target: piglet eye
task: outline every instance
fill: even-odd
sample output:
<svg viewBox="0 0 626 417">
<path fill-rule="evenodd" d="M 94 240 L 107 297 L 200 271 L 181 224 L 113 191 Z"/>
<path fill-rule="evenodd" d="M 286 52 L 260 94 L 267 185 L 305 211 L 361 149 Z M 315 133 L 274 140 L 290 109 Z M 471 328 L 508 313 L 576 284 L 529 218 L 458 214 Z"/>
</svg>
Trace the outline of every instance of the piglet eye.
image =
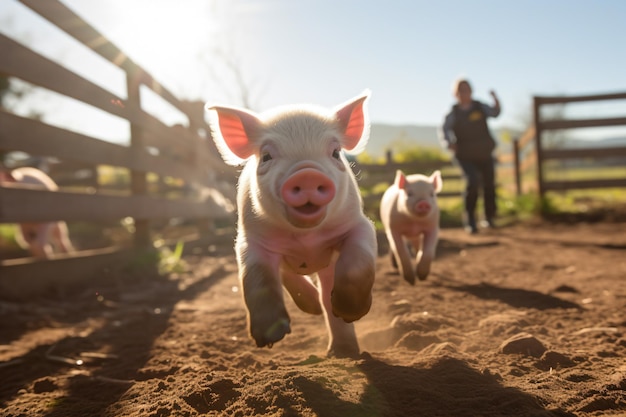
<svg viewBox="0 0 626 417">
<path fill-rule="evenodd" d="M 263 162 L 267 162 L 273 159 L 270 153 L 268 152 L 263 152 L 261 157 L 261 161 Z"/>
<path fill-rule="evenodd" d="M 340 159 L 340 149 L 338 148 L 334 150 L 333 149 L 332 157 L 336 159 Z"/>
</svg>

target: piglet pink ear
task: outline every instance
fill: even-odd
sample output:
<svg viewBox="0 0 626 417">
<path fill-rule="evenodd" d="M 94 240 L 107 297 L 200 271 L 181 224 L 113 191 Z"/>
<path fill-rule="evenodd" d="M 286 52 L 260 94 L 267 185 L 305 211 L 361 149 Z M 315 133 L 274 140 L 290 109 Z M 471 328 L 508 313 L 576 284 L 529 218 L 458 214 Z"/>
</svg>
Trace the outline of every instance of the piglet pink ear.
<svg viewBox="0 0 626 417">
<path fill-rule="evenodd" d="M 240 164 L 254 154 L 255 146 L 253 139 L 258 132 L 262 123 L 255 114 L 246 110 L 232 107 L 210 106 L 208 104 L 206 108 L 209 112 L 209 122 L 213 139 L 222 157 L 227 164 L 234 165 Z"/>
<path fill-rule="evenodd" d="M 362 94 L 337 107 L 336 112 L 336 116 L 338 120 L 344 136 L 344 140 L 341 146 L 350 154 L 359 154 L 365 147 L 369 138 L 370 126 L 367 108 L 367 104 L 370 94 L 370 90 L 365 90 Z"/>
<path fill-rule="evenodd" d="M 437 170 L 431 174 L 430 179 L 432 183 L 436 193 L 439 193 L 442 189 L 442 179 L 441 174 L 439 170 Z"/>
<path fill-rule="evenodd" d="M 3 182 L 9 183 L 10 182 L 17 182 L 17 179 L 12 172 L 8 170 L 4 171 L 3 172 L 1 166 L 0 168 L 0 183 Z"/>
<path fill-rule="evenodd" d="M 402 171 L 397 169 L 394 184 L 398 189 L 404 189 L 406 184 L 406 177 Z"/>
</svg>

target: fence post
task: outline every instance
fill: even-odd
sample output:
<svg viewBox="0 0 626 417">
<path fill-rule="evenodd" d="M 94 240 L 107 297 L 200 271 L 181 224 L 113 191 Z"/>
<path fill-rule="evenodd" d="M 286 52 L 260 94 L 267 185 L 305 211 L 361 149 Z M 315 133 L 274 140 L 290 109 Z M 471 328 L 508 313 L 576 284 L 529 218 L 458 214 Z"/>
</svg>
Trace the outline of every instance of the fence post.
<svg viewBox="0 0 626 417">
<path fill-rule="evenodd" d="M 389 165 L 393 163 L 393 155 L 391 150 L 387 150 L 386 153 L 386 164 Z"/>
<path fill-rule="evenodd" d="M 537 180 L 538 192 L 540 200 L 543 200 L 545 190 L 544 189 L 543 173 L 542 164 L 542 149 L 541 138 L 540 107 L 541 103 L 539 97 L 535 96 L 533 99 L 533 111 L 535 131 L 535 149 L 537 161 L 536 160 L 537 172 Z"/>
<path fill-rule="evenodd" d="M 127 101 L 132 110 L 138 112 L 141 110 L 140 89 L 140 80 L 141 70 L 135 67 L 135 71 L 126 71 L 127 81 Z M 151 242 L 150 237 L 150 227 L 149 220 L 135 218 L 134 221 L 135 228 L 134 243 L 135 248 L 144 248 L 149 246 Z M 130 144 L 132 157 L 136 157 L 145 151 L 144 141 L 141 126 L 131 122 L 130 129 L 131 137 Z M 130 173 L 131 189 L 132 195 L 143 195 L 147 194 L 147 172 L 131 170 Z"/>
<path fill-rule="evenodd" d="M 210 139 L 208 136 L 200 140 L 198 134 L 201 129 L 208 133 L 208 130 L 204 121 L 204 103 L 199 101 L 187 102 L 187 107 L 189 123 L 189 128 L 193 133 L 192 137 L 194 138 L 196 149 L 194 161 L 194 167 L 199 181 L 203 184 L 205 179 L 210 175 L 205 165 L 206 161 L 200 159 L 201 152 L 201 148 L 206 146 Z M 207 216 L 197 219 L 196 224 L 201 235 L 209 235 L 215 231 L 215 223 L 207 211 Z"/>
<path fill-rule="evenodd" d="M 513 138 L 513 142 L 514 170 L 516 195 L 518 197 L 522 195 L 521 178 L 520 157 L 519 138 Z"/>
</svg>

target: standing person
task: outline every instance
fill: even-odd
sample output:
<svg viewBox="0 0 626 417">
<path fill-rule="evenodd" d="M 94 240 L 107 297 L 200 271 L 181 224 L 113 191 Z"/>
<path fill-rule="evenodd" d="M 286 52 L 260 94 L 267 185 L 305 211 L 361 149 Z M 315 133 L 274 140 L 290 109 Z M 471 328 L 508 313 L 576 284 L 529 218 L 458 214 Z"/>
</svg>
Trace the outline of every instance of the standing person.
<svg viewBox="0 0 626 417">
<path fill-rule="evenodd" d="M 495 160 L 492 153 L 495 148 L 496 144 L 488 128 L 487 118 L 499 116 L 501 110 L 499 100 L 495 92 L 490 90 L 494 105 L 489 105 L 473 99 L 471 85 L 467 79 L 458 79 L 453 86 L 453 92 L 457 102 L 446 116 L 442 129 L 442 143 L 451 151 L 462 170 L 466 184 L 464 194 L 465 224 L 466 230 L 473 235 L 478 232 L 475 213 L 481 182 L 482 184 L 485 215 L 484 227 L 493 227 L 496 214 L 495 173 Z"/>
</svg>

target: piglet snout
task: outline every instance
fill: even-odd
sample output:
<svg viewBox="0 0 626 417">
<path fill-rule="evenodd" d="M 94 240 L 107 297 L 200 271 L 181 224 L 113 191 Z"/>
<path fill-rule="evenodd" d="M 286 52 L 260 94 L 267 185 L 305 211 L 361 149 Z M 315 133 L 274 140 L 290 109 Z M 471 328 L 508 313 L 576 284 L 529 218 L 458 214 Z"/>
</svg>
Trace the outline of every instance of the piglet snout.
<svg viewBox="0 0 626 417">
<path fill-rule="evenodd" d="M 293 224 L 299 227 L 312 227 L 320 223 L 326 215 L 326 205 L 332 201 L 335 195 L 336 190 L 333 181 L 317 169 L 309 168 L 303 168 L 288 177 L 282 186 L 280 192 L 283 199 L 287 207 L 287 212 L 288 220 Z"/>
<path fill-rule="evenodd" d="M 281 194 L 284 201 L 291 207 L 301 207 L 309 204 L 317 206 L 325 206 L 335 197 L 335 187 L 331 179 L 319 171 L 312 168 L 306 168 L 298 171 L 292 175 L 286 180 L 281 189 Z"/>
<path fill-rule="evenodd" d="M 416 214 L 420 215 L 424 215 L 429 213 L 431 210 L 431 205 L 428 201 L 422 200 L 415 204 L 415 210 Z"/>
</svg>

